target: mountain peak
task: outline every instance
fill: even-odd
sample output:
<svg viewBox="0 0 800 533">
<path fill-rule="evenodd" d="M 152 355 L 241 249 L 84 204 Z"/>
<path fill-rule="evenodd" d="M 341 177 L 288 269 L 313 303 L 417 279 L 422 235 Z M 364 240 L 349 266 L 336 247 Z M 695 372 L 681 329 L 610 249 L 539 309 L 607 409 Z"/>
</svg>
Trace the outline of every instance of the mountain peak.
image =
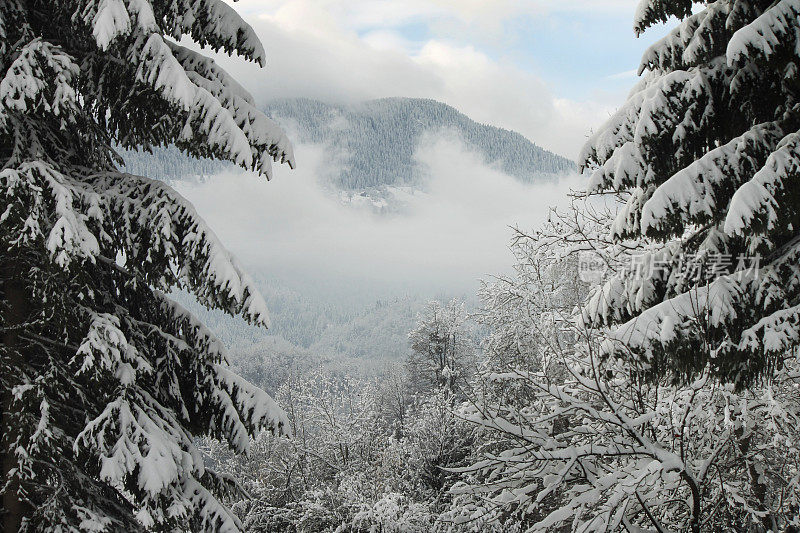
<svg viewBox="0 0 800 533">
<path fill-rule="evenodd" d="M 335 164 L 329 179 L 338 187 L 345 190 L 358 190 L 375 187 L 419 184 L 424 173 L 413 154 L 428 134 L 434 134 L 445 130 L 457 136 L 468 150 L 474 151 L 481 155 L 489 165 L 524 182 L 530 182 L 548 176 L 563 174 L 575 170 L 575 164 L 571 161 L 539 147 L 519 133 L 475 122 L 449 105 L 430 99 L 394 97 L 367 101 L 353 105 L 330 104 L 308 99 L 284 99 L 271 102 L 266 108 L 266 112 L 282 125 L 294 133 L 301 143 L 323 143 L 335 149 Z"/>
</svg>

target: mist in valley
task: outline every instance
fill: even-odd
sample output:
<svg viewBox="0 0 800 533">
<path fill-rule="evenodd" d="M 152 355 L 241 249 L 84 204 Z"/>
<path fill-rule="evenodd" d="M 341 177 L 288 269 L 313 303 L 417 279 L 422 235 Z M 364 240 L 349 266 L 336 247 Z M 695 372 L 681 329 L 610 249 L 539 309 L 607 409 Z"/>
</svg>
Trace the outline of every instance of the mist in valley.
<svg viewBox="0 0 800 533">
<path fill-rule="evenodd" d="M 379 200 L 352 190 L 346 193 L 330 185 L 329 177 L 337 174 L 334 146 L 295 143 L 298 169 L 277 168 L 270 183 L 252 174 L 235 170 L 196 179 L 172 181 L 172 185 L 187 198 L 259 283 L 269 305 L 273 326 L 268 332 L 244 326 L 222 315 L 208 314 L 220 337 L 240 350 L 264 337 L 277 336 L 310 352 L 311 357 L 339 357 L 400 363 L 409 350 L 406 335 L 427 301 L 461 298 L 475 311 L 478 290 L 483 282 L 512 272 L 513 258 L 508 246 L 514 227 L 530 231 L 546 219 L 551 207 L 567 203 L 567 193 L 581 184 L 578 174 L 551 175 L 527 184 L 487 163 L 480 153 L 466 149 L 458 135 L 445 130 L 425 134 L 412 155 L 424 171 L 417 187 L 385 187 Z M 330 340 L 332 336 L 348 336 L 347 342 Z"/>
</svg>

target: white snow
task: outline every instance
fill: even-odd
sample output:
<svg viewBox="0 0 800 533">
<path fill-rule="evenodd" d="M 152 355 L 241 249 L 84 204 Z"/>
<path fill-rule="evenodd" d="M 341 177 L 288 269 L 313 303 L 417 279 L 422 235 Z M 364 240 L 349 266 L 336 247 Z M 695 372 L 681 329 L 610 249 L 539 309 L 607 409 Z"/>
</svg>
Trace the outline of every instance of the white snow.
<svg viewBox="0 0 800 533">
<path fill-rule="evenodd" d="M 778 191 L 785 188 L 784 181 L 800 179 L 800 133 L 793 133 L 785 137 L 779 144 L 776 151 L 771 154 L 763 168 L 756 173 L 751 180 L 742 185 L 734 194 L 729 206 L 724 225 L 725 232 L 731 235 L 741 235 L 746 233 L 749 229 L 750 222 L 758 215 L 764 216 L 770 230 L 778 222 L 778 202 L 776 198 Z"/>
<path fill-rule="evenodd" d="M 728 43 L 726 54 L 728 64 L 732 65 L 745 58 L 753 60 L 757 57 L 768 59 L 782 47 L 794 41 L 795 45 L 795 50 L 800 37 L 796 30 L 798 17 L 800 17 L 800 0 L 779 0 L 751 23 L 736 31 Z"/>
</svg>

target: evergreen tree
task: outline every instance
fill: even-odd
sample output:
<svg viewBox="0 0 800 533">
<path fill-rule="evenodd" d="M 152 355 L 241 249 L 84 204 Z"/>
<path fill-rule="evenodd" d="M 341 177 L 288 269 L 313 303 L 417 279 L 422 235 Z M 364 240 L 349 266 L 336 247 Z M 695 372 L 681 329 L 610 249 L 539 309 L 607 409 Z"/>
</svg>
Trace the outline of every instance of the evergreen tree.
<svg viewBox="0 0 800 533">
<path fill-rule="evenodd" d="M 185 36 L 202 45 L 264 63 L 264 52 L 252 29 L 222 0 L 3 0 L 0 4 L 0 191 L 0 282 L 2 287 L 0 364 L 3 531 L 237 531 L 238 523 L 217 498 L 235 486 L 206 466 L 194 442 L 202 434 L 225 440 L 238 453 L 248 449 L 249 437 L 265 427 L 276 429 L 286 417 L 267 395 L 228 370 L 225 349 L 198 320 L 164 294 L 178 287 L 189 291 L 204 305 L 236 314 L 257 325 L 267 325 L 265 306 L 252 281 L 185 200 L 163 183 L 120 172 L 112 145 L 129 149 L 174 144 L 191 155 L 228 160 L 269 177 L 271 161 L 292 162 L 291 147 L 281 130 L 256 109 L 249 94 L 210 59 L 176 43 Z"/>
<path fill-rule="evenodd" d="M 800 345 L 800 141 L 800 3 L 796 0 L 720 0 L 702 3 L 685 0 L 642 0 L 636 15 L 635 32 L 675 16 L 682 22 L 645 53 L 639 72 L 645 74 L 624 105 L 588 142 L 581 157 L 583 165 L 593 169 L 589 191 L 619 194 L 626 203 L 610 231 L 617 240 L 652 238 L 652 249 L 595 293 L 582 315 L 588 325 L 616 325 L 603 349 L 604 355 L 622 354 L 640 363 L 646 374 L 686 382 L 709 366 L 712 376 L 743 387 L 768 374 Z M 703 9 L 693 14 L 693 4 L 703 4 Z"/>
</svg>

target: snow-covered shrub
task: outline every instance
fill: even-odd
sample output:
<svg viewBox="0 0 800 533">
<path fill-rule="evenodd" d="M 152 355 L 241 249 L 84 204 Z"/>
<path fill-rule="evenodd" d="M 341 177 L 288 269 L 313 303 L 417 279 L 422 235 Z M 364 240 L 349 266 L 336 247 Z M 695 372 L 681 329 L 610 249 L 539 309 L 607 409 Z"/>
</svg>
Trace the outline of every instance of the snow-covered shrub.
<svg viewBox="0 0 800 533">
<path fill-rule="evenodd" d="M 361 509 L 353 518 L 353 525 L 361 531 L 372 533 L 426 533 L 431 531 L 435 520 L 430 513 L 426 504 L 409 501 L 408 497 L 398 493 L 387 493 L 370 505 Z"/>
</svg>

